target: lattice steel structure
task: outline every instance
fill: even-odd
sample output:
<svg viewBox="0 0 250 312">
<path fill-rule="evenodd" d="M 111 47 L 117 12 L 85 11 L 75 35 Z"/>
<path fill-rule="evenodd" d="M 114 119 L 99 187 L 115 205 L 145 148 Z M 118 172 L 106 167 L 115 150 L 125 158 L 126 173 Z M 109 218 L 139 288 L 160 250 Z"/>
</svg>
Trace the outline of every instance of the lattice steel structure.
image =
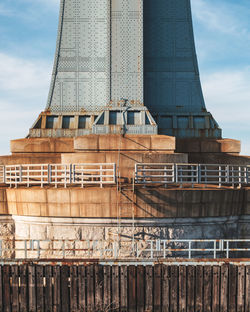
<svg viewBox="0 0 250 312">
<path fill-rule="evenodd" d="M 158 133 L 172 135 L 179 137 L 221 137 L 221 131 L 212 116 L 206 110 L 201 88 L 193 35 L 190 0 L 61 0 L 59 26 L 55 61 L 46 112 L 41 115 L 34 125 L 30 132 L 30 136 L 72 136 L 90 133 L 118 133 L 125 130 L 129 133 Z M 79 119 L 84 116 L 86 120 L 83 128 Z M 104 116 L 102 123 L 100 116 L 103 112 Z M 49 115 L 51 122 L 46 122 Z M 99 123 L 95 123 L 97 118 Z"/>
</svg>

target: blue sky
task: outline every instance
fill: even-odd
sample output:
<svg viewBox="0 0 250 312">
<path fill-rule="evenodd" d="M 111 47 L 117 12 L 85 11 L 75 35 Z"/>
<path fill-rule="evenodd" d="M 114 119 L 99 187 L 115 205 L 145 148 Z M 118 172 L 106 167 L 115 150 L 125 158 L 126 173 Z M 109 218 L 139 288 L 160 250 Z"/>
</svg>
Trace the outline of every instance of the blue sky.
<svg viewBox="0 0 250 312">
<path fill-rule="evenodd" d="M 0 0 L 0 134 L 0 154 L 9 154 L 9 139 L 26 137 L 29 128 L 39 113 L 45 108 L 52 69 L 57 31 L 59 0 Z M 201 77 L 207 109 L 211 111 L 223 130 L 223 136 L 242 140 L 242 154 L 250 154 L 250 17 L 250 0 L 192 0 L 193 16 L 195 37 Z"/>
</svg>

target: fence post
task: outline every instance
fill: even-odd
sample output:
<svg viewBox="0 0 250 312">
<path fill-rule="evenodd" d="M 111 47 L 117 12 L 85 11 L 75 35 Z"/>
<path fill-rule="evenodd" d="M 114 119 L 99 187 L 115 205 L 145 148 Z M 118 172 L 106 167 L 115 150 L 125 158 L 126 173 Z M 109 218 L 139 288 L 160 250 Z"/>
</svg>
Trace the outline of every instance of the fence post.
<svg viewBox="0 0 250 312">
<path fill-rule="evenodd" d="M 48 175 L 47 180 L 48 178 L 48 184 L 51 184 L 51 166 L 52 165 L 48 164 Z"/>
<path fill-rule="evenodd" d="M 3 181 L 5 185 L 6 183 L 6 166 L 3 166 Z"/>
<path fill-rule="evenodd" d="M 220 189 L 222 185 L 222 181 L 221 172 L 222 168 L 223 167 L 219 166 L 219 185 Z"/>
<path fill-rule="evenodd" d="M 116 167 L 116 163 L 113 163 L 113 182 L 116 183 L 117 183 L 117 176 Z"/>
<path fill-rule="evenodd" d="M 70 164 L 69 167 L 69 183 L 72 184 L 72 164 Z"/>
<path fill-rule="evenodd" d="M 103 167 L 104 166 L 100 165 L 100 186 L 102 189 L 103 185 Z"/>
<path fill-rule="evenodd" d="M 201 184 L 201 166 L 202 165 L 198 164 L 198 184 Z"/>
<path fill-rule="evenodd" d="M 228 260 L 229 256 L 229 241 L 227 241 L 226 244 L 226 257 Z"/>
<path fill-rule="evenodd" d="M 192 241 L 189 241 L 188 244 L 188 257 L 190 260 L 192 256 L 192 252 L 191 248 L 192 246 L 191 247 Z"/>
<path fill-rule="evenodd" d="M 216 247 L 217 243 L 215 239 L 214 244 L 214 258 L 215 260 L 217 256 Z"/>
<path fill-rule="evenodd" d="M 164 173 L 165 179 L 164 177 L 165 184 L 164 182 L 164 187 L 167 188 L 167 166 L 164 166 Z"/>
<path fill-rule="evenodd" d="M 2 240 L 0 240 L 0 257 L 2 257 L 2 246 L 3 248 L 2 244 Z"/>
</svg>

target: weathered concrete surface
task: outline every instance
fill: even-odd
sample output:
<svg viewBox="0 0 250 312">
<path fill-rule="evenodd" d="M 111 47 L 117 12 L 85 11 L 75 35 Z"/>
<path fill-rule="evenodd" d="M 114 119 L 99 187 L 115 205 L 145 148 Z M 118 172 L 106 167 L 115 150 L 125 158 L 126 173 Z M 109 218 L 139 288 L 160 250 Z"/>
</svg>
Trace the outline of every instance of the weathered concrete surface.
<svg viewBox="0 0 250 312">
<path fill-rule="evenodd" d="M 250 156 L 243 156 L 235 154 L 219 153 L 189 153 L 188 155 L 189 163 L 212 164 L 225 164 L 242 165 L 242 166 L 246 165 L 250 165 Z"/>
<path fill-rule="evenodd" d="M 61 153 L 74 152 L 74 143 L 73 138 L 26 138 L 28 139 L 24 139 L 12 140 L 10 144 L 12 153 Z"/>
<path fill-rule="evenodd" d="M 149 152 L 142 151 L 140 152 L 132 152 L 122 151 L 119 153 L 115 151 L 111 152 L 107 151 L 105 152 L 82 152 L 71 154 L 62 154 L 62 163 L 66 164 L 75 163 L 92 163 L 90 162 L 99 163 L 115 163 L 119 166 L 118 170 L 123 181 L 127 182 L 131 180 L 134 176 L 135 168 L 135 163 L 187 163 L 188 159 L 187 154 L 167 153 L 147 151 Z"/>
<path fill-rule="evenodd" d="M 135 221 L 134 228 L 132 225 L 132 220 L 128 219 L 121 224 L 120 232 L 122 241 L 129 241 L 132 237 L 134 232 L 136 238 L 145 240 L 148 239 L 188 239 L 243 238 L 247 236 L 250 230 L 250 216 L 233 217 L 189 218 L 150 219 L 146 220 L 139 219 Z M 117 239 L 118 228 L 116 219 L 57 218 L 30 217 L 13 216 L 15 227 L 15 239 L 40 239 L 59 240 L 63 239 L 74 240 L 103 240 L 112 241 Z"/>
<path fill-rule="evenodd" d="M 61 154 L 57 153 L 17 153 L 19 154 L 14 154 L 6 156 L 0 156 L 0 165 L 8 165 L 27 164 L 36 164 L 51 163 L 49 164 L 57 163 L 61 163 Z"/>
<path fill-rule="evenodd" d="M 134 194 L 131 190 L 124 190 L 120 195 L 115 188 L 106 187 L 102 189 L 93 187 L 85 188 L 42 188 L 35 187 L 31 188 L 5 189 L 6 194 L 2 197 L 7 200 L 7 205 L 2 202 L 0 214 L 6 214 L 6 205 L 8 214 L 24 216 L 59 217 L 107 218 L 117 218 L 117 210 L 120 205 L 122 218 L 131 218 L 133 210 L 135 218 L 186 218 L 209 217 L 216 217 L 250 215 L 250 189 L 175 189 L 153 188 L 137 188 Z"/>
<path fill-rule="evenodd" d="M 229 139 L 183 139 L 177 138 L 176 141 L 176 152 L 185 153 L 235 153 L 239 154 L 241 150 L 241 143 L 239 140 Z"/>
<path fill-rule="evenodd" d="M 170 151 L 174 152 L 175 148 L 175 137 L 168 136 L 164 135 L 124 135 L 126 136 L 118 135 L 112 135 L 89 135 L 78 137 L 74 139 L 74 146 L 75 150 L 86 151 L 86 150 L 93 151 L 91 150 L 100 151 L 106 150 L 137 151 L 160 151 L 158 150 L 166 151 Z"/>
</svg>

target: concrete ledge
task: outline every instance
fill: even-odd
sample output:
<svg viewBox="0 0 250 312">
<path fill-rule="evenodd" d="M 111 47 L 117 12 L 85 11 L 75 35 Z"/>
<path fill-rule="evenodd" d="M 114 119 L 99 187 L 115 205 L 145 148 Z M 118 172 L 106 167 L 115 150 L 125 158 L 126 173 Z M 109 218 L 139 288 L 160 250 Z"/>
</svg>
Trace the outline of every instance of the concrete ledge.
<svg viewBox="0 0 250 312">
<path fill-rule="evenodd" d="M 237 140 L 231 139 L 183 139 L 177 138 L 176 141 L 176 151 L 178 152 L 189 153 L 235 153 L 239 154 L 241 150 L 241 142 Z"/>
<path fill-rule="evenodd" d="M 250 156 L 244 156 L 236 154 L 218 153 L 189 153 L 188 155 L 189 163 L 211 164 L 219 164 L 238 165 L 242 165 L 242 166 L 246 165 L 250 165 Z"/>
<path fill-rule="evenodd" d="M 57 163 L 61 163 L 61 154 L 57 153 L 19 153 L 15 154 L 6 156 L 0 156 L 0 165 L 8 165 L 27 164 L 35 164 L 52 163 L 50 164 Z"/>
<path fill-rule="evenodd" d="M 12 153 L 63 153 L 74 152 L 73 139 L 74 138 L 26 138 L 28 139 L 24 139 L 12 140 L 10 144 Z"/>
<path fill-rule="evenodd" d="M 172 137 L 164 135 L 124 135 L 126 136 L 118 135 L 112 135 L 88 135 L 80 137 L 75 138 L 74 142 L 74 146 L 75 150 L 84 151 L 88 150 L 101 151 L 107 150 L 138 151 L 153 151 L 155 150 L 170 151 L 174 152 L 175 148 L 175 137 Z"/>
</svg>

